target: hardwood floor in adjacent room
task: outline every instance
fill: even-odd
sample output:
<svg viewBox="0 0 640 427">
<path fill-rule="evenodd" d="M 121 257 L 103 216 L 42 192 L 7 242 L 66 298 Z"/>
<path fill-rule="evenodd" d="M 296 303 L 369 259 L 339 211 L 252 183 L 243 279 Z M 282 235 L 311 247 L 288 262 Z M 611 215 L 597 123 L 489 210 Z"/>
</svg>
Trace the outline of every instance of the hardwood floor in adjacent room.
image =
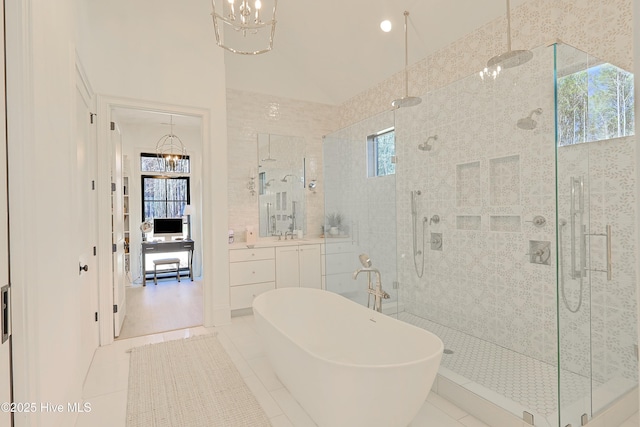
<svg viewBox="0 0 640 427">
<path fill-rule="evenodd" d="M 141 336 L 202 325 L 203 321 L 203 299 L 202 282 L 196 279 L 192 282 L 187 277 L 183 277 L 180 283 L 173 279 L 159 279 L 155 286 L 152 279 L 147 281 L 148 286 L 144 287 L 140 284 L 134 284 L 126 289 L 127 311 L 121 333 L 118 339 L 122 339 Z"/>
</svg>

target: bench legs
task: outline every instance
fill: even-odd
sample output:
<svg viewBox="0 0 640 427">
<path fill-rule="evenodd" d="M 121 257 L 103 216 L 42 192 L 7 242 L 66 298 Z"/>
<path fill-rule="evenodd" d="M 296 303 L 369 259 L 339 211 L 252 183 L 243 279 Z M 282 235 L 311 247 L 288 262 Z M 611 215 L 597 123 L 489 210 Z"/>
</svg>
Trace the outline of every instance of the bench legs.
<svg viewBox="0 0 640 427">
<path fill-rule="evenodd" d="M 175 269 L 178 282 L 181 282 L 180 273 L 180 264 L 179 262 L 175 262 Z M 157 268 L 158 264 L 154 264 L 154 284 L 157 285 Z M 167 265 L 167 263 L 166 263 L 162 265 Z M 142 285 L 145 286 L 146 286 L 146 284 Z"/>
</svg>

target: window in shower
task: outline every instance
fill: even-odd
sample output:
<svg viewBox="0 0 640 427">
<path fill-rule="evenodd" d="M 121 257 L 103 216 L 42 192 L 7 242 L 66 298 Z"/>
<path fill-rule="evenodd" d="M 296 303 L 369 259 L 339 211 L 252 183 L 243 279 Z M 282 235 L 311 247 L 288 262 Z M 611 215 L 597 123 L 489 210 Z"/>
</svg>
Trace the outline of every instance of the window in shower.
<svg viewBox="0 0 640 427">
<path fill-rule="evenodd" d="M 562 146 L 629 136 L 634 134 L 634 95 L 633 74 L 608 63 L 601 64 L 594 66 L 582 66 L 574 64 L 566 71 L 559 70 L 558 87 L 558 145 Z"/>
<path fill-rule="evenodd" d="M 367 161 L 368 177 L 373 177 L 390 175 L 395 174 L 395 134 L 393 128 L 389 128 L 367 137 Z"/>
</svg>

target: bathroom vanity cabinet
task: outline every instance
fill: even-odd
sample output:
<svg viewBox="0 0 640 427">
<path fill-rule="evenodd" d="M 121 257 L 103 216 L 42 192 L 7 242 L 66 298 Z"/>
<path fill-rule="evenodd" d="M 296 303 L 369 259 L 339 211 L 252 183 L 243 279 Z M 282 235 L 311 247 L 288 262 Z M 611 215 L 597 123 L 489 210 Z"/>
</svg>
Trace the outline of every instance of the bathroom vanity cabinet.
<svg viewBox="0 0 640 427">
<path fill-rule="evenodd" d="M 309 245 L 287 246 L 276 248 L 276 288 L 289 287 L 305 287 L 321 289 L 322 285 L 321 251 L 320 244 L 313 244 Z"/>
<path fill-rule="evenodd" d="M 256 296 L 269 290 L 284 287 L 310 287 L 319 289 L 323 288 L 323 243 L 304 243 L 295 240 L 287 242 L 272 242 L 273 246 L 269 246 L 267 242 L 258 244 L 253 248 L 248 248 L 242 243 L 235 244 L 229 249 L 230 304 L 231 310 L 251 308 L 253 300 Z"/>
<path fill-rule="evenodd" d="M 275 252 L 273 247 L 269 248 L 238 249 L 230 250 L 229 256 L 230 262 L 229 268 L 230 286 L 230 305 L 232 310 L 252 307 L 251 306 L 254 297 L 262 293 L 275 288 Z"/>
</svg>

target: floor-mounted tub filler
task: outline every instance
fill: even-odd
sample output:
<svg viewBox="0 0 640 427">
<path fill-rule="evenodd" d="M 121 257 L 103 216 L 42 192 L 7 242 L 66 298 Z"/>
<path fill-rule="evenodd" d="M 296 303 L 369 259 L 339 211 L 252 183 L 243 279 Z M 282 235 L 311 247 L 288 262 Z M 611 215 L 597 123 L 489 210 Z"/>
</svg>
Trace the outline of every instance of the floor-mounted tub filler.
<svg viewBox="0 0 640 427">
<path fill-rule="evenodd" d="M 316 423 L 321 427 L 349 426 L 386 427 L 406 426 L 411 422 L 426 399 L 438 370 L 444 347 L 442 341 L 434 334 L 359 305 L 337 294 L 316 289 L 298 288 L 284 288 L 267 292 L 255 298 L 253 305 L 254 316 L 259 333 L 263 339 L 268 358 L 280 380 Z"/>
</svg>

